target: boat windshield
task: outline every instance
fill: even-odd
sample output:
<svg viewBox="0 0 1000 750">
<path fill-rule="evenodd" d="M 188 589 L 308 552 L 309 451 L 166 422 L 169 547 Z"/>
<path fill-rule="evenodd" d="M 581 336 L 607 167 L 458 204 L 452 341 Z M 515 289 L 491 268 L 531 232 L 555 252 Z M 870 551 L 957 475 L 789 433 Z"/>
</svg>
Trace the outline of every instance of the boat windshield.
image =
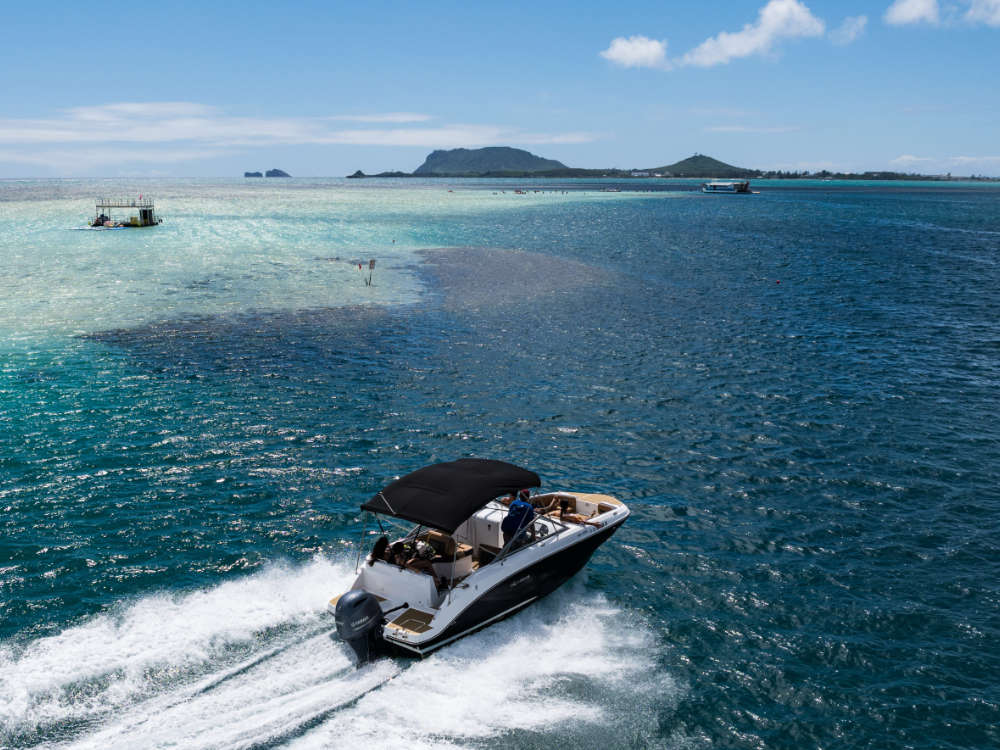
<svg viewBox="0 0 1000 750">
<path fill-rule="evenodd" d="M 568 529 L 569 525 L 557 516 L 538 513 L 514 535 L 502 535 L 499 528 L 507 514 L 507 505 L 494 501 L 451 534 L 422 525 L 413 525 L 376 514 L 377 529 L 366 523 L 359 544 L 356 568 L 361 569 L 363 555 L 369 565 L 381 562 L 433 575 L 440 590 L 451 588 L 477 569 L 507 557 Z"/>
<path fill-rule="evenodd" d="M 569 528 L 567 524 L 558 518 L 546 515 L 536 515 L 531 522 L 523 527 L 508 540 L 493 560 L 497 561 L 513 553 L 530 546 L 552 535 L 560 533 Z"/>
</svg>

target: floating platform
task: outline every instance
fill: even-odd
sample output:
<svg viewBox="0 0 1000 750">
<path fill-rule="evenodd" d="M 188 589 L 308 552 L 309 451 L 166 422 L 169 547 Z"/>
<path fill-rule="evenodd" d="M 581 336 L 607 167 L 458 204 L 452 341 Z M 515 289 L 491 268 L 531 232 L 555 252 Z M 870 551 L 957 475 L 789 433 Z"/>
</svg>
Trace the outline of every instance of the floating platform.
<svg viewBox="0 0 1000 750">
<path fill-rule="evenodd" d="M 103 198 L 97 200 L 94 219 L 88 224 L 92 227 L 119 228 L 155 226 L 163 222 L 156 214 L 153 200 L 141 196 L 137 199 L 109 199 Z M 123 217 L 120 209 L 129 209 L 129 215 Z"/>
</svg>

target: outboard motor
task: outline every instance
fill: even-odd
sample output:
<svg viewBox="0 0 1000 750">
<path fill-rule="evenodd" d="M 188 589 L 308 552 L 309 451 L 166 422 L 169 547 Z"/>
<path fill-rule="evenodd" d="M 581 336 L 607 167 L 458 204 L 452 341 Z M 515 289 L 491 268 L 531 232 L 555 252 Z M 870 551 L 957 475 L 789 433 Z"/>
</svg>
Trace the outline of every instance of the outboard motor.
<svg viewBox="0 0 1000 750">
<path fill-rule="evenodd" d="M 378 656 L 383 644 L 382 629 L 384 618 L 378 599 L 372 593 L 359 589 L 348 592 L 341 596 L 336 605 L 335 612 L 335 619 L 338 636 L 350 645 L 357 656 L 359 667 Z"/>
</svg>

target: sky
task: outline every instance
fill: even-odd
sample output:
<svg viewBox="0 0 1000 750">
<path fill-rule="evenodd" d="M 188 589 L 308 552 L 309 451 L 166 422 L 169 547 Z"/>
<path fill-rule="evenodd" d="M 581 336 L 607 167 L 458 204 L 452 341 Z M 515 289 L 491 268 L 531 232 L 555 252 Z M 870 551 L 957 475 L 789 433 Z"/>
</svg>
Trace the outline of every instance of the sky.
<svg viewBox="0 0 1000 750">
<path fill-rule="evenodd" d="M 510 145 L 578 168 L 653 168 L 699 153 L 750 169 L 873 171 L 1000 175 L 1000 0 L 761 0 L 626 2 L 418 2 L 234 2 L 86 3 L 51 0 L 42 8 L 25 3 L 6 3 L 0 37 L 0 177 L 224 177 L 277 167 L 300 177 L 416 169 L 432 149 Z"/>
</svg>

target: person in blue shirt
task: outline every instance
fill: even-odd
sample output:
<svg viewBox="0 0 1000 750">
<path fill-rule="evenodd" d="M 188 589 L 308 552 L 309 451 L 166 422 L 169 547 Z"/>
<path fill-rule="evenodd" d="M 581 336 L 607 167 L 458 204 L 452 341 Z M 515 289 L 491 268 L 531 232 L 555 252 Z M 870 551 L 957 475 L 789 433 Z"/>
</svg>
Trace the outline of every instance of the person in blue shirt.
<svg viewBox="0 0 1000 750">
<path fill-rule="evenodd" d="M 523 529 L 531 524 L 534 519 L 535 511 L 529 497 L 529 490 L 520 490 L 516 498 L 510 498 L 508 512 L 501 524 L 501 529 L 505 546 Z M 528 534 L 523 534 L 520 541 L 523 543 Z"/>
</svg>

